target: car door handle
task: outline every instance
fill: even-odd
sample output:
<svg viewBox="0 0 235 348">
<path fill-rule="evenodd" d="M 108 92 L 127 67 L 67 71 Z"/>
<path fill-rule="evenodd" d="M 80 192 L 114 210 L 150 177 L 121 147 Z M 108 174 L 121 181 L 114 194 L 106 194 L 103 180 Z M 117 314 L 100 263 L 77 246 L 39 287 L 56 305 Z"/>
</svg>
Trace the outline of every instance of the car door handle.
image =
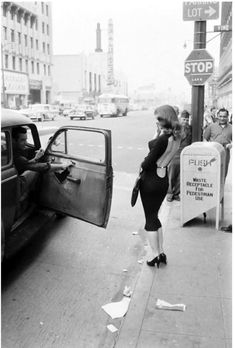
<svg viewBox="0 0 235 348">
<path fill-rule="evenodd" d="M 67 176 L 67 180 L 68 180 L 72 182 L 79 184 L 77 185 L 81 184 L 81 179 L 77 178 L 73 178 L 72 176 Z"/>
</svg>

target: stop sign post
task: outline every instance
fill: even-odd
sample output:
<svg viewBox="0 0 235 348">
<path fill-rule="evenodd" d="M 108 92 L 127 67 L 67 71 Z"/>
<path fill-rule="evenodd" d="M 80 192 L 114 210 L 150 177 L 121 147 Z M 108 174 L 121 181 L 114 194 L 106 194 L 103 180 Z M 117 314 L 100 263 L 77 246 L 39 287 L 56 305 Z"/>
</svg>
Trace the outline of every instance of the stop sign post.
<svg viewBox="0 0 235 348">
<path fill-rule="evenodd" d="M 184 75 L 192 86 L 203 86 L 208 79 L 213 73 L 214 67 L 214 60 L 210 54 L 204 49 L 196 49 L 194 50 L 193 50 L 185 61 L 184 70 Z"/>
</svg>

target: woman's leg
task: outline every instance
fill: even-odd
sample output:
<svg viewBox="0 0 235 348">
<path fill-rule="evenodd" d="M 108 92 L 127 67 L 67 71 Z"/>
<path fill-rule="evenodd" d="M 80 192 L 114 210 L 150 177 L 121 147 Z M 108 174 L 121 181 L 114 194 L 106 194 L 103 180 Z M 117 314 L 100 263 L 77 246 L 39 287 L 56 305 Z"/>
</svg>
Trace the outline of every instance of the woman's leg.
<svg viewBox="0 0 235 348">
<path fill-rule="evenodd" d="M 159 242 L 158 233 L 157 231 L 147 231 L 147 236 L 148 240 L 152 253 L 152 258 L 154 258 L 160 254 Z"/>
<path fill-rule="evenodd" d="M 158 246 L 159 254 L 164 253 L 163 246 L 163 231 L 161 226 L 157 231 L 157 237 L 158 243 L 157 241 Z"/>
</svg>

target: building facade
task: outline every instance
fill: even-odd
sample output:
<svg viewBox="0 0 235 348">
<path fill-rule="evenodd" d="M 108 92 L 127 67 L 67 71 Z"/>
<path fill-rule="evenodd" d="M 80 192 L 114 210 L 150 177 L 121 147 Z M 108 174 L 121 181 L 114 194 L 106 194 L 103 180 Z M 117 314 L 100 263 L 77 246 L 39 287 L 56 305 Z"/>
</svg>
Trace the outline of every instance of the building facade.
<svg viewBox="0 0 235 348">
<path fill-rule="evenodd" d="M 85 98 L 89 97 L 94 99 L 101 94 L 109 92 L 127 95 L 128 90 L 126 78 L 120 73 L 116 73 L 112 87 L 108 84 L 107 61 L 107 53 L 102 51 L 88 54 L 82 53 L 78 55 L 53 55 L 53 67 L 52 71 L 53 75 L 53 101 L 62 104 L 75 104 L 80 102 Z"/>
<path fill-rule="evenodd" d="M 227 108 L 232 113 L 232 2 L 222 2 L 221 22 L 221 26 L 228 25 L 231 30 L 229 31 L 225 31 L 221 33 L 220 50 L 220 57 L 218 73 L 217 84 L 217 103 L 218 107 L 223 107 Z"/>
<path fill-rule="evenodd" d="M 51 6 L 50 2 L 1 2 L 2 18 L 1 48 L 2 68 L 2 75 L 1 102 L 5 107 L 14 108 L 18 108 L 35 103 L 50 103 L 51 99 L 52 79 L 51 75 L 52 65 L 52 21 Z"/>
</svg>

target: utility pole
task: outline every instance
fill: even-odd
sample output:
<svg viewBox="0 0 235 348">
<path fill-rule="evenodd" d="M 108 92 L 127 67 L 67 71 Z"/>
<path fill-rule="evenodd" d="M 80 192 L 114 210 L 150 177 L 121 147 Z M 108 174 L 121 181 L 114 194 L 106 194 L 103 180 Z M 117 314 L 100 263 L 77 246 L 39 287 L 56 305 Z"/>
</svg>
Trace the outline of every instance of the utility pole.
<svg viewBox="0 0 235 348">
<path fill-rule="evenodd" d="M 202 139 L 203 126 L 204 104 L 204 85 L 196 86 L 192 85 L 192 101 L 191 99 L 192 106 L 192 142 L 201 141 Z M 194 21 L 194 49 L 206 49 L 206 21 Z"/>
</svg>

